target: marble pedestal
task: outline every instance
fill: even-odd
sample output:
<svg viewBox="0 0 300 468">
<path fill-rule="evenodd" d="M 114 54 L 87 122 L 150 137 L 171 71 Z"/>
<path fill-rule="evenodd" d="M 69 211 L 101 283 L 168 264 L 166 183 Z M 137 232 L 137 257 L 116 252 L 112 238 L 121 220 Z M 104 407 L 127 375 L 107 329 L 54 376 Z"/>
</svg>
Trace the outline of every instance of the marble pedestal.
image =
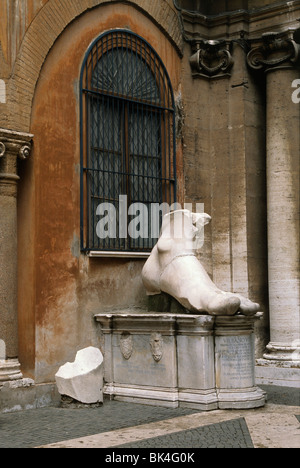
<svg viewBox="0 0 300 468">
<path fill-rule="evenodd" d="M 253 408 L 263 406 L 265 399 L 265 393 L 255 385 L 255 346 L 254 323 L 262 315 L 258 314 L 253 317 L 239 315 L 232 317 L 216 317 L 215 322 L 214 334 L 215 348 L 215 365 L 216 385 L 218 396 L 218 407 L 221 409 L 242 409 Z"/>
<path fill-rule="evenodd" d="M 265 405 L 265 393 L 255 385 L 254 333 L 254 322 L 260 318 L 259 314 L 253 317 L 238 316 L 228 317 L 214 317 L 206 315 L 199 315 L 160 313 L 134 313 L 99 314 L 94 317 L 101 327 L 104 335 L 104 393 L 117 400 L 171 407 L 188 407 L 207 411 L 219 408 L 230 409 L 254 408 Z"/>
</svg>

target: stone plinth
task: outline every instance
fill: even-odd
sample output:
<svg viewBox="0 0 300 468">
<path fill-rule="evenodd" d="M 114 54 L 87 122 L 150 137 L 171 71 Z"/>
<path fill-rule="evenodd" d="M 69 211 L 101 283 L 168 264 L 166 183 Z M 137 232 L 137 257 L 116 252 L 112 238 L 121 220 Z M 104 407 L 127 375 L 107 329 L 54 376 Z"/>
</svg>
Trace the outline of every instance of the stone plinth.
<svg viewBox="0 0 300 468">
<path fill-rule="evenodd" d="M 260 318 L 259 314 L 253 317 L 238 316 L 226 317 L 216 317 L 205 315 L 199 315 L 160 313 L 99 314 L 94 317 L 100 325 L 105 338 L 104 361 L 104 393 L 117 400 L 172 407 L 188 407 L 206 411 L 221 408 L 250 408 L 263 406 L 265 402 L 265 393 L 255 386 L 254 345 L 254 322 Z"/>
<path fill-rule="evenodd" d="M 255 318 L 240 315 L 233 317 L 217 317 L 215 323 L 215 357 L 216 385 L 218 396 L 219 408 L 225 409 L 230 408 L 250 408 L 262 406 L 262 401 L 264 398 L 263 392 L 255 386 L 255 351 L 254 328 Z"/>
<path fill-rule="evenodd" d="M 215 386 L 214 359 L 214 341 L 213 336 L 214 318 L 206 315 L 197 316 L 183 315 L 175 315 L 176 328 L 177 363 L 178 375 L 178 401 L 180 406 L 191 407 L 195 407 L 208 410 L 217 408 L 217 396 Z"/>
</svg>

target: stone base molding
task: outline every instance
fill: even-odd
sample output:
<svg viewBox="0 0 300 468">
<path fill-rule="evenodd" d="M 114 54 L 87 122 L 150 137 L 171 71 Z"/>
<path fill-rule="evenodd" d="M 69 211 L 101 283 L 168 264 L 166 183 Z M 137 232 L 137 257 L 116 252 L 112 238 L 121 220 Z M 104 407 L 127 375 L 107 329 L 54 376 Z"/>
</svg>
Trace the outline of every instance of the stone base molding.
<svg viewBox="0 0 300 468">
<path fill-rule="evenodd" d="M 266 348 L 268 352 L 263 355 L 265 359 L 273 360 L 288 362 L 295 365 L 295 366 L 300 367 L 300 343 L 297 339 L 294 344 L 287 344 L 285 347 L 283 343 L 278 343 L 270 342 Z"/>
<path fill-rule="evenodd" d="M 289 360 L 279 361 L 276 354 L 276 359 L 270 359 L 268 354 L 268 359 L 258 359 L 256 362 L 256 367 L 255 371 L 256 375 L 256 381 L 258 385 L 272 385 L 281 387 L 285 387 L 296 388 L 300 389 L 300 361 L 293 361 Z"/>
<path fill-rule="evenodd" d="M 60 397 L 55 383 L 41 384 L 36 384 L 31 378 L 22 378 L 22 379 L 0 382 L 0 413 L 8 413 L 52 406 L 58 407 L 60 404 Z"/>
<path fill-rule="evenodd" d="M 0 361 L 0 387 L 3 382 L 9 382 L 18 380 L 23 378 L 23 377 L 18 359 L 8 359 L 10 360 Z"/>
</svg>

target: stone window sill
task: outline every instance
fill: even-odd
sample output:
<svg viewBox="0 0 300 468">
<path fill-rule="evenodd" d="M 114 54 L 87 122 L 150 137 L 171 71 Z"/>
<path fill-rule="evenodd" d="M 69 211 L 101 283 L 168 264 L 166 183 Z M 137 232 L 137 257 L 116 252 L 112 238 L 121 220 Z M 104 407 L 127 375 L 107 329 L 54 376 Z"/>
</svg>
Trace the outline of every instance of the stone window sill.
<svg viewBox="0 0 300 468">
<path fill-rule="evenodd" d="M 150 256 L 150 252 L 122 252 L 96 251 L 91 251 L 87 253 L 87 256 L 91 258 L 121 258 L 140 259 L 146 259 Z"/>
</svg>

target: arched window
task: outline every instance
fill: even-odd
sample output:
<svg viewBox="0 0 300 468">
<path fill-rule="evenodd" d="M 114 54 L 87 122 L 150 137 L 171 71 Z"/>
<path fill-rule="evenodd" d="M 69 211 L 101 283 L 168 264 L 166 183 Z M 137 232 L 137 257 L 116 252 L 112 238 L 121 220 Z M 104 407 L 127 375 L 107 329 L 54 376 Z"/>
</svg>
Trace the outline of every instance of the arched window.
<svg viewBox="0 0 300 468">
<path fill-rule="evenodd" d="M 165 202 L 170 205 L 176 201 L 175 130 L 175 110 L 173 93 L 169 77 L 160 58 L 150 45 L 139 36 L 126 30 L 114 30 L 101 35 L 90 47 L 86 55 L 82 69 L 80 82 L 81 94 L 80 110 L 81 130 L 81 248 L 86 251 L 109 251 L 146 252 L 151 250 L 158 238 L 157 207 Z"/>
</svg>

